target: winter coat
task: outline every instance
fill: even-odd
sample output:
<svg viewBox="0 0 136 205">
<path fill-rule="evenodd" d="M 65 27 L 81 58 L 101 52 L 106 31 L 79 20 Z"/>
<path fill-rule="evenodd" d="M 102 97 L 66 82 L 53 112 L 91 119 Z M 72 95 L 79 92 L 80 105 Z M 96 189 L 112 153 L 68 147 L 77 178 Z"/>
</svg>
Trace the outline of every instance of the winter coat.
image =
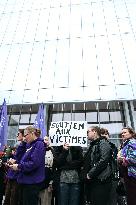
<svg viewBox="0 0 136 205">
<path fill-rule="evenodd" d="M 19 163 L 26 150 L 26 142 L 21 142 L 16 151 L 16 153 L 14 157 L 14 158 L 16 161 L 16 163 Z M 18 171 L 14 171 L 14 170 L 9 168 L 7 174 L 7 178 L 9 179 L 16 180 L 18 176 Z"/>
<path fill-rule="evenodd" d="M 123 147 L 122 152 L 122 154 L 125 158 L 125 165 L 127 166 L 128 170 L 128 176 L 131 176 L 135 178 L 136 180 L 136 139 L 130 139 L 127 144 Z"/>
<path fill-rule="evenodd" d="M 55 163 L 57 168 L 61 170 L 78 170 L 76 171 L 80 170 L 82 163 L 83 157 L 82 152 L 82 148 L 77 146 L 71 146 L 70 149 L 72 157 L 73 158 L 69 161 L 67 161 L 67 157 L 69 153 L 69 150 L 67 150 L 63 149 L 63 146 L 60 146 L 56 152 L 56 156 L 54 160 L 54 164 Z"/>
<path fill-rule="evenodd" d="M 45 146 L 43 141 L 41 138 L 37 138 L 37 139 L 30 143 L 30 145 L 23 156 L 18 166 L 19 171 L 17 180 L 19 184 L 35 184 L 43 182 L 45 177 Z"/>
<path fill-rule="evenodd" d="M 84 157 L 82 173 L 81 174 L 82 179 L 86 182 L 90 182 L 89 181 L 87 178 L 87 173 L 92 182 L 93 181 L 104 181 L 111 178 L 112 172 L 110 164 L 112 152 L 111 147 L 108 141 L 104 138 L 98 138 L 90 143 L 90 146 Z"/>
<path fill-rule="evenodd" d="M 53 172 L 53 182 L 55 185 L 55 186 L 59 183 L 60 179 L 60 175 L 62 170 L 74 170 L 78 171 L 79 174 L 81 169 L 81 168 L 83 161 L 83 151 L 81 147 L 77 146 L 72 146 L 70 147 L 71 155 L 72 159 L 69 161 L 67 161 L 67 157 L 69 153 L 69 150 L 67 150 L 63 149 L 63 146 L 59 146 L 59 147 L 54 148 L 54 155 Z"/>
</svg>

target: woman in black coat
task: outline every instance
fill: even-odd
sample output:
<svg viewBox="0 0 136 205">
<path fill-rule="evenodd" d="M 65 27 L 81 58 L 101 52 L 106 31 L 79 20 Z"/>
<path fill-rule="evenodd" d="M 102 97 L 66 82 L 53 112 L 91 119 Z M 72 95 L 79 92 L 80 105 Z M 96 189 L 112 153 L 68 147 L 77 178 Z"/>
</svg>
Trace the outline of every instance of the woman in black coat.
<svg viewBox="0 0 136 205">
<path fill-rule="evenodd" d="M 111 188 L 112 180 L 112 172 L 110 163 L 111 159 L 111 154 L 112 154 L 110 145 L 109 144 L 105 137 L 101 137 L 100 133 L 100 128 L 96 126 L 91 126 L 93 127 L 89 127 L 87 132 L 88 138 L 91 141 L 90 146 L 88 150 L 85 154 L 83 162 L 82 177 L 85 187 L 85 200 L 90 203 L 94 205 L 107 205 L 109 198 Z"/>
</svg>

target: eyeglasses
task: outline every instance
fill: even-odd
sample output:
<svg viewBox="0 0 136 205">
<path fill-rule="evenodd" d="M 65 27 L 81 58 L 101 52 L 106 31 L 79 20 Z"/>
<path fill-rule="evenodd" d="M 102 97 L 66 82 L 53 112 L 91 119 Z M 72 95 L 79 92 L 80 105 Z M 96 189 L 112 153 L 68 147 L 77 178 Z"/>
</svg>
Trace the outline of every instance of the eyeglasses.
<svg viewBox="0 0 136 205">
<path fill-rule="evenodd" d="M 23 136 L 25 137 L 30 134 L 28 133 L 25 135 Z"/>
</svg>

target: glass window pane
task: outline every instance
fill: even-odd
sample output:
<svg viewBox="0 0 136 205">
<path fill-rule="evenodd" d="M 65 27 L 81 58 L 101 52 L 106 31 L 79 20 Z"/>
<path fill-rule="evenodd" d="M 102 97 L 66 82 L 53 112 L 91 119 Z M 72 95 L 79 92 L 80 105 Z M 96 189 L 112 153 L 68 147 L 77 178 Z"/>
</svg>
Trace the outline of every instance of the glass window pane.
<svg viewBox="0 0 136 205">
<path fill-rule="evenodd" d="M 99 85 L 107 85 L 112 84 L 110 85 L 114 84 L 115 80 L 114 78 L 114 74 L 111 62 L 111 58 L 109 50 L 108 40 L 107 37 L 103 36 L 99 36 L 101 37 L 96 37 L 96 48 L 97 58 L 98 68 L 99 82 L 98 80 Z"/>
<path fill-rule="evenodd" d="M 107 121 L 108 123 L 109 119 L 109 113 L 107 112 L 99 112 L 99 116 L 98 114 L 99 118 L 99 121 L 102 122 Z"/>
<path fill-rule="evenodd" d="M 42 73 L 40 81 L 40 88 L 51 88 L 53 87 L 54 79 L 54 72 L 56 71 L 54 71 L 56 55 L 56 41 L 47 41 L 45 44 L 45 51 L 43 51 L 47 54 L 43 56 Z"/>
<path fill-rule="evenodd" d="M 81 18 L 80 7 L 81 9 L 80 5 L 76 4 L 78 5 L 73 5 L 71 8 L 71 12 L 69 17 L 70 17 L 69 21 L 73 23 L 71 24 L 70 22 L 70 29 L 69 33 L 70 31 L 70 36 L 75 37 L 79 37 L 81 34 Z"/>
<path fill-rule="evenodd" d="M 64 7 L 60 9 L 60 15 L 59 13 L 60 17 L 59 22 L 58 39 L 64 39 L 69 38 L 70 21 L 70 16 L 69 18 L 70 14 L 70 10 L 69 7 Z"/>
<path fill-rule="evenodd" d="M 123 123 L 111 123 L 107 124 L 104 124 L 101 126 L 108 129 L 110 134 L 119 134 L 120 133 L 122 128 L 123 128 Z"/>
<path fill-rule="evenodd" d="M 92 6 L 92 10 L 93 16 L 92 21 L 93 19 L 94 28 L 95 36 L 104 35 L 106 35 L 106 30 L 104 16 L 102 5 L 102 2 L 96 1 L 98 2 L 93 3 Z"/>
<path fill-rule="evenodd" d="M 106 100 L 104 99 L 109 100 L 116 100 L 117 98 L 116 91 L 116 87 L 113 85 L 108 85 L 110 86 L 107 85 L 105 86 L 100 86 L 100 95 L 102 100 Z"/>
<path fill-rule="evenodd" d="M 20 47 L 21 46 L 15 45 L 12 46 L 7 59 L 6 59 L 3 75 L 1 86 L 3 89 L 4 90 L 10 90 L 12 89 L 12 85 L 14 81 L 14 76 L 16 72 L 17 60 L 19 59 Z"/>
<path fill-rule="evenodd" d="M 47 34 L 46 32 L 47 38 L 48 40 L 52 40 L 57 39 L 57 37 L 59 26 L 58 27 L 59 21 L 59 8 L 54 8 L 50 9 L 50 14 L 48 18 L 48 27 Z"/>
<path fill-rule="evenodd" d="M 33 49 L 30 57 L 32 58 L 30 60 L 28 72 L 26 74 L 26 78 L 25 89 L 32 89 L 37 88 L 39 87 L 41 72 L 42 61 L 44 49 L 44 45 L 40 43 L 36 43 L 33 45 Z"/>
<path fill-rule="evenodd" d="M 8 138 L 9 140 L 13 140 L 13 142 L 14 144 L 17 140 L 18 126 L 19 125 L 15 126 L 9 126 L 8 129 Z"/>
<path fill-rule="evenodd" d="M 25 124 L 29 123 L 30 115 L 31 114 L 21 114 L 20 124 L 21 123 L 27 123 Z"/>
<path fill-rule="evenodd" d="M 117 111 L 113 112 L 108 113 L 110 114 L 110 121 L 121 121 L 122 120 L 121 117 L 121 112 Z"/>
<path fill-rule="evenodd" d="M 135 72 L 135 67 L 136 63 L 135 52 L 136 49 L 135 40 L 133 37 L 133 34 L 129 34 L 131 33 L 127 34 L 123 34 L 122 37 L 124 48 L 127 58 L 127 60 L 129 72 L 131 79 L 132 83 L 136 83 L 136 79 L 134 74 Z"/>
<path fill-rule="evenodd" d="M 120 37 L 116 35 L 113 35 L 109 37 L 111 53 L 112 58 L 112 62 L 114 70 L 114 75 L 116 84 L 129 84 L 130 82 L 128 71 L 126 63 L 126 59 L 125 59 L 126 57 L 124 55 L 124 50 L 122 46 Z"/>
<path fill-rule="evenodd" d="M 0 33 L 0 43 L 1 43 L 3 39 L 8 25 L 10 18 L 10 14 L 8 13 L 9 14 L 4 13 L 6 14 L 1 14 L 1 18 L 0 25 L 1 26 Z"/>
<path fill-rule="evenodd" d="M 3 39 L 3 44 L 11 44 L 14 38 L 14 37 L 16 30 L 17 25 L 19 20 L 20 14 L 21 13 L 13 13 L 9 15 L 11 16 L 10 17 L 6 31 L 6 32 Z"/>
<path fill-rule="evenodd" d="M 96 52 L 94 37 L 88 37 L 84 38 L 82 42 L 83 48 L 83 64 L 84 70 L 83 68 L 84 72 L 84 85 L 87 86 L 91 86 L 98 85 L 98 71 L 97 67 Z M 92 74 L 89 74 L 90 73 Z"/>
<path fill-rule="evenodd" d="M 52 117 L 52 122 L 62 121 L 63 117 L 63 113 L 59 113 L 57 114 L 53 114 Z"/>
<path fill-rule="evenodd" d="M 31 11 L 27 10 L 25 11 L 24 11 L 20 13 L 20 17 L 19 22 L 17 26 L 15 35 L 13 41 L 16 43 L 20 43 L 20 42 L 22 43 L 24 39 L 26 28 L 27 30 L 27 24 L 29 20 L 30 12 Z"/>
<path fill-rule="evenodd" d="M 84 101 L 85 99 L 85 101 L 89 101 L 93 100 L 92 101 L 101 99 L 100 98 L 100 93 L 99 86 L 95 86 L 95 84 L 92 88 L 92 86 L 88 87 L 84 87 L 83 93 L 84 92 L 82 97 L 80 98 Z"/>
<path fill-rule="evenodd" d="M 49 22 L 48 22 L 50 11 L 51 10 L 46 9 L 42 9 L 44 10 L 41 10 L 39 18 L 39 22 L 38 22 L 36 35 L 35 37 L 35 41 L 45 41 L 47 39 L 46 35 L 48 27 Z"/>
<path fill-rule="evenodd" d="M 64 118 L 63 120 L 66 121 L 71 121 L 72 119 L 72 114 L 70 113 L 64 113 L 63 119 Z"/>
<path fill-rule="evenodd" d="M 40 89 L 38 93 L 37 101 L 38 103 L 45 102 L 49 102 L 47 101 L 52 102 L 53 97 L 53 93 L 52 89 Z"/>
<path fill-rule="evenodd" d="M 25 32 L 24 41 L 27 42 L 32 42 L 34 40 L 37 29 L 38 20 L 39 16 L 39 10 L 34 10 L 30 12 L 30 14 L 27 24 L 27 28 Z"/>
<path fill-rule="evenodd" d="M 26 44 L 23 44 L 21 49 L 21 53 L 19 57 L 18 65 L 16 66 L 18 66 L 15 74 L 14 79 L 13 86 L 12 84 L 13 89 L 24 89 L 27 76 L 29 63 L 30 63 L 30 60 L 32 48 L 32 44 L 28 44 L 30 43 Z"/>
<path fill-rule="evenodd" d="M 92 11 L 91 4 L 85 5 L 87 4 L 82 4 L 82 9 L 80 10 L 81 14 L 82 26 L 81 30 L 82 28 L 81 34 L 83 37 L 94 36 L 94 30 L 92 20 L 91 22 L 92 16 Z"/>
<path fill-rule="evenodd" d="M 120 20 L 121 18 L 124 19 L 126 18 L 127 19 L 126 17 L 128 17 L 128 10 L 126 8 L 125 2 L 121 1 L 117 1 L 116 0 L 115 5 L 116 14 Z M 131 0 L 130 1 L 131 3 Z"/>
<path fill-rule="evenodd" d="M 37 114 L 31 114 L 31 119 L 30 123 L 34 123 L 36 118 Z"/>
<path fill-rule="evenodd" d="M 11 115 L 9 124 L 19 124 L 20 115 Z"/>
<path fill-rule="evenodd" d="M 2 77 L 5 71 L 5 68 L 6 62 L 8 58 L 9 52 L 11 47 L 8 45 L 4 45 L 6 46 L 0 46 L 0 72 L 1 74 L 0 79 L 2 79 Z M 3 89 L 1 84 L 0 82 L 1 87 L 0 85 L 0 89 Z"/>
<path fill-rule="evenodd" d="M 18 89 L 14 91 L 10 91 L 9 94 L 10 92 L 9 104 L 22 104 L 23 100 L 23 96 L 24 90 Z"/>
<path fill-rule="evenodd" d="M 133 93 L 133 91 L 131 85 L 118 85 L 116 86 L 117 98 L 120 99 L 133 99 L 134 98 Z"/>
<path fill-rule="evenodd" d="M 97 118 L 97 112 L 87 112 L 86 115 L 86 121 L 89 122 L 97 122 L 98 121 Z"/>
<path fill-rule="evenodd" d="M 75 113 L 75 121 L 85 121 L 85 113 Z"/>
<path fill-rule="evenodd" d="M 54 69 L 54 86 L 57 87 L 68 87 L 68 83 L 69 77 L 68 72 L 69 68 L 68 64 L 69 66 L 69 40 L 60 40 L 62 41 L 58 41 L 57 47 L 56 58 L 56 65 Z M 62 57 L 63 55 L 63 59 Z"/>
<path fill-rule="evenodd" d="M 25 90 L 24 93 L 23 103 L 25 104 L 37 102 L 38 94 L 38 89 L 34 89 L 30 90 Z"/>
<path fill-rule="evenodd" d="M 70 42 L 70 47 L 69 54 L 70 52 L 69 67 L 69 87 L 82 86 L 83 86 L 83 71 L 82 54 L 82 43 L 81 39 L 75 38 L 77 39 L 71 39 Z"/>
</svg>

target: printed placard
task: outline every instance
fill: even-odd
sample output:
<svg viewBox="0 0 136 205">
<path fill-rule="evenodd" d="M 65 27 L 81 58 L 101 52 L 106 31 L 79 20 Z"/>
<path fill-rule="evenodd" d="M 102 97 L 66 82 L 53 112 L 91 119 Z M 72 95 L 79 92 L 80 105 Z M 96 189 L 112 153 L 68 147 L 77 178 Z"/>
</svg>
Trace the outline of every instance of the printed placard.
<svg viewBox="0 0 136 205">
<path fill-rule="evenodd" d="M 65 144 L 63 143 L 67 143 L 71 146 L 76 146 L 87 147 L 87 122 L 85 121 L 60 121 L 58 122 L 52 122 L 50 126 L 49 133 L 49 135 L 51 146 L 59 146 Z"/>
</svg>

